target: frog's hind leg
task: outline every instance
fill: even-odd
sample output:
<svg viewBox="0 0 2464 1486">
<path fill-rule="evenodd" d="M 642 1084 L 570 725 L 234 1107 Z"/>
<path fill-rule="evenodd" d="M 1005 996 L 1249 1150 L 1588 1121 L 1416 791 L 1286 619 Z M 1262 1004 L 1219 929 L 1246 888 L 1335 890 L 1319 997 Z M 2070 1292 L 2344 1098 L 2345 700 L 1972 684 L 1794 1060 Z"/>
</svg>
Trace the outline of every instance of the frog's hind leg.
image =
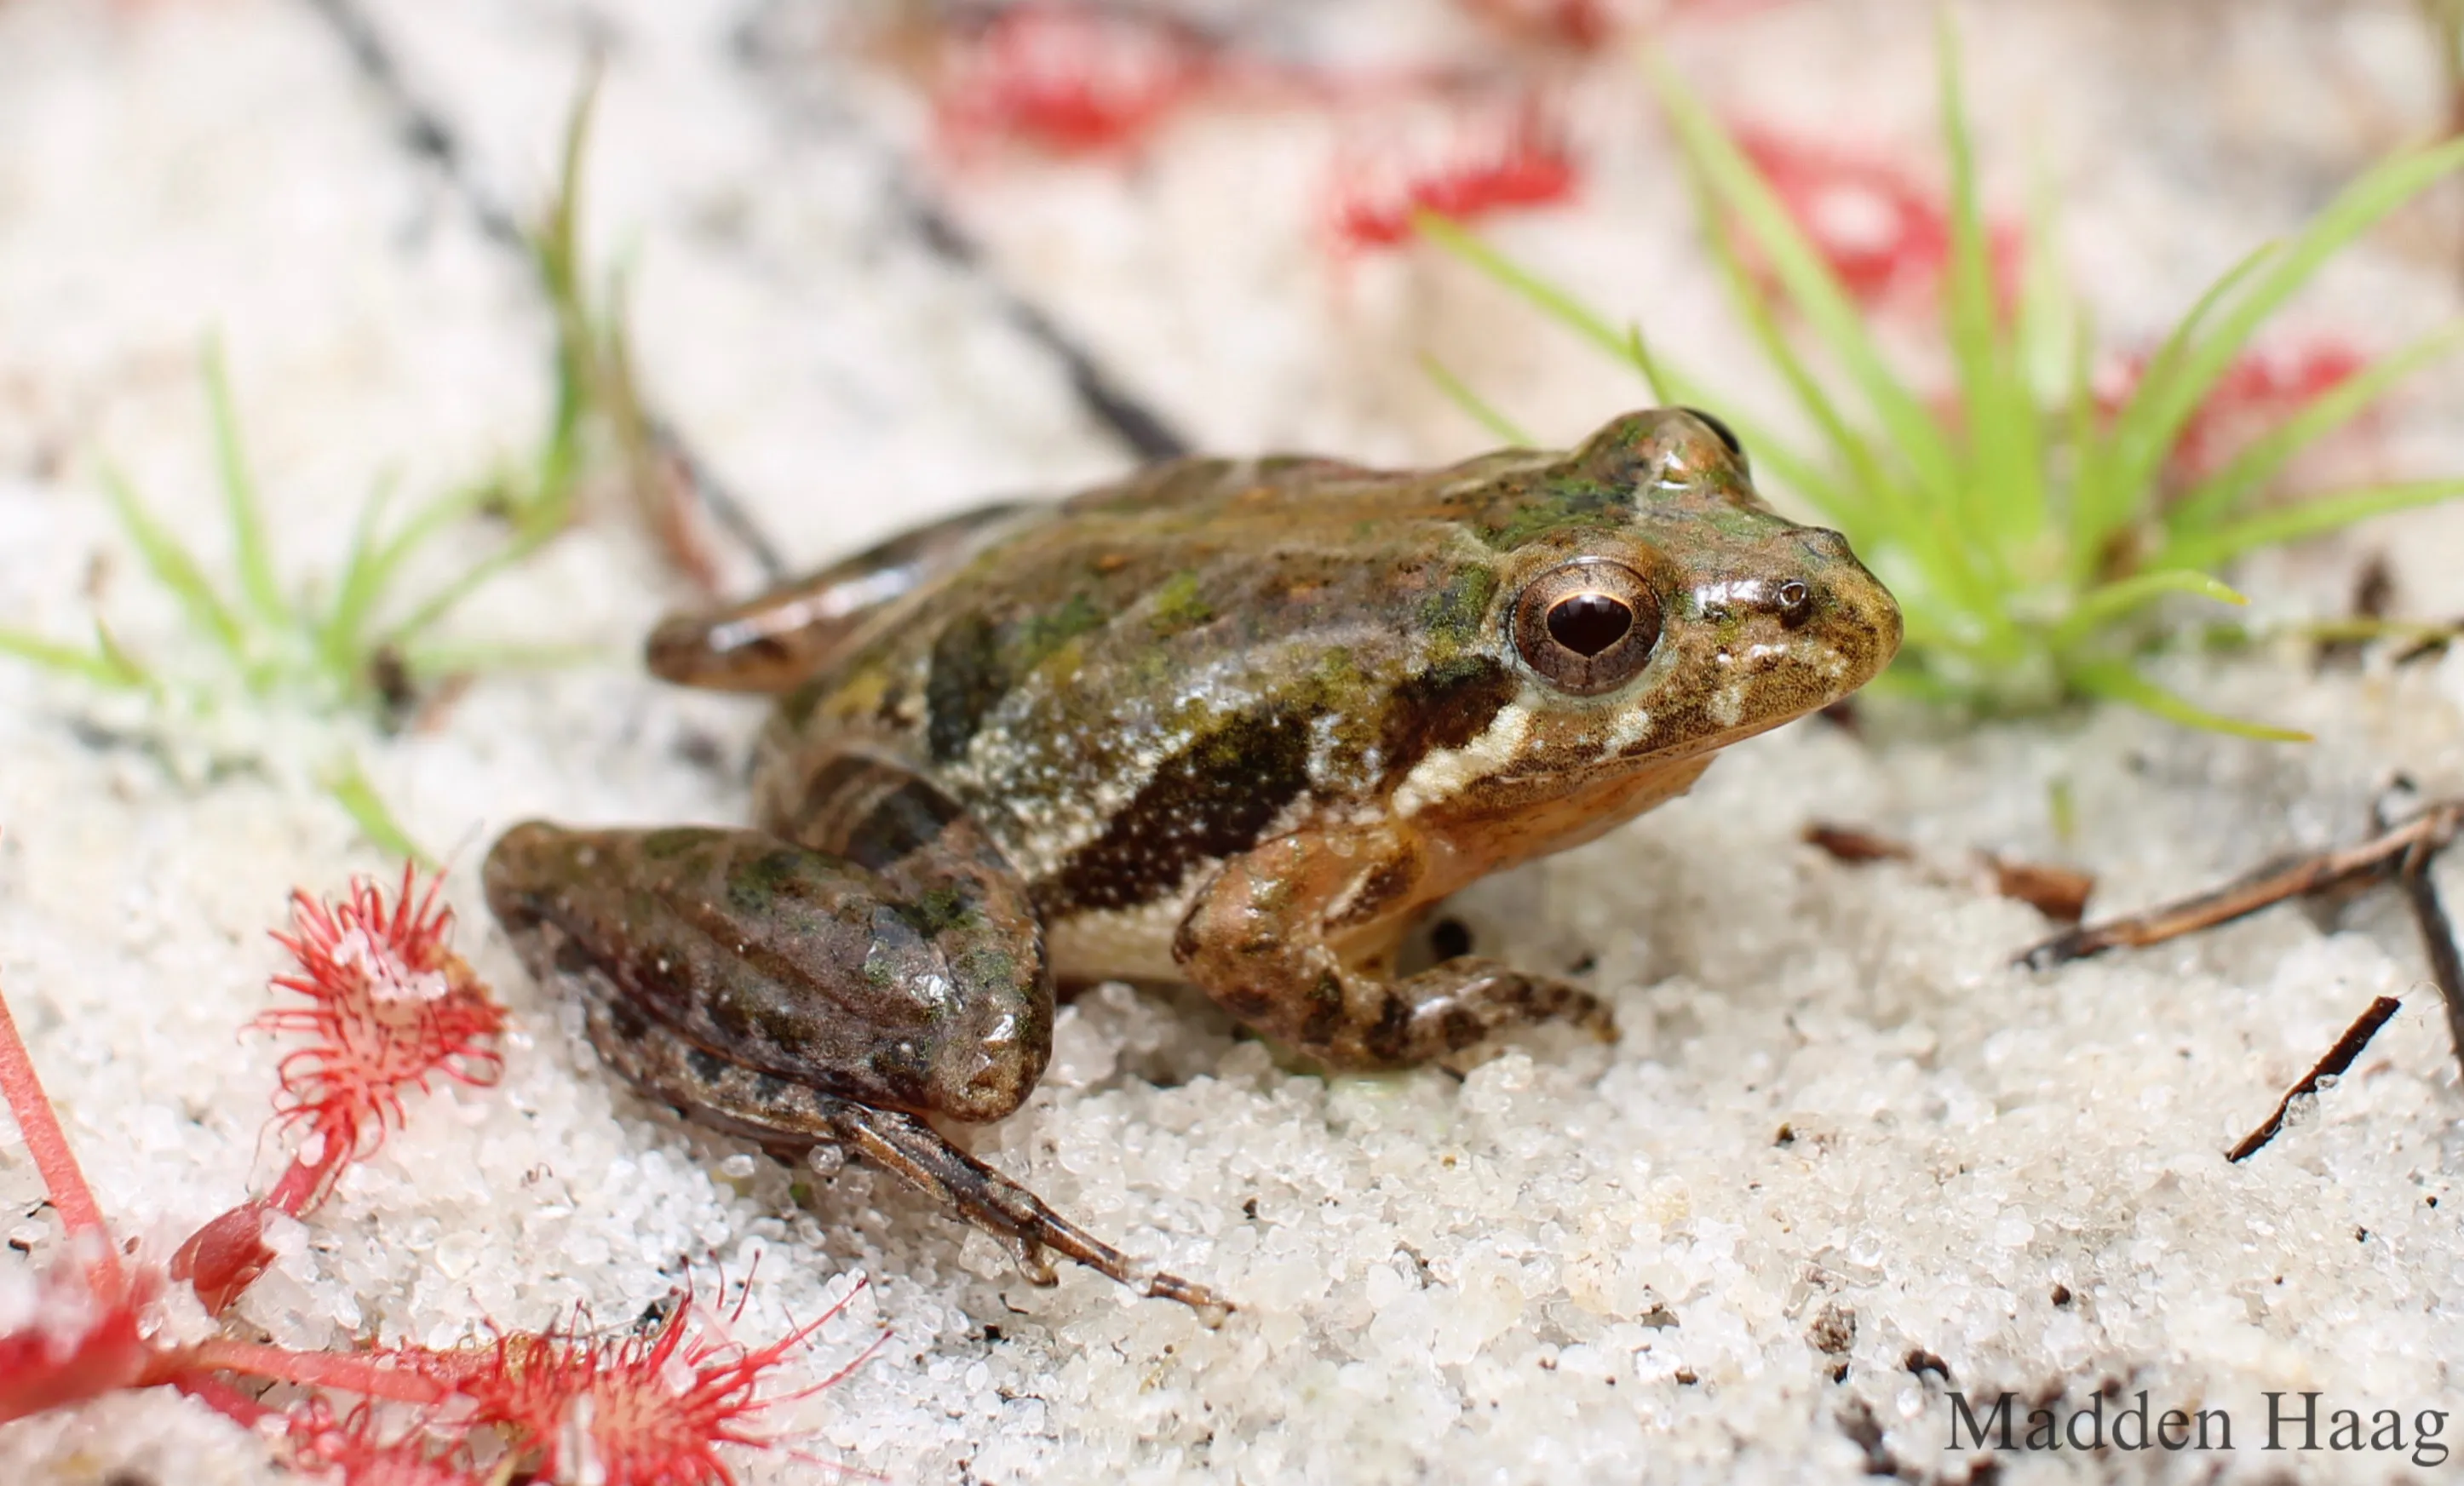
<svg viewBox="0 0 2464 1486">
<path fill-rule="evenodd" d="M 954 569 L 975 554 L 988 536 L 1032 507 L 1025 503 L 1004 503 L 970 510 L 900 535 L 815 572 L 715 613 L 671 616 L 655 628 L 647 645 L 648 667 L 665 680 L 713 689 L 768 692 L 788 691 L 819 669 L 881 607 Z"/>
<path fill-rule="evenodd" d="M 755 829 L 570 830 L 534 821 L 512 828 L 493 848 L 482 872 L 490 907 L 537 978 L 581 1001 L 593 1043 L 613 1071 L 689 1116 L 783 1150 L 831 1143 L 899 1174 L 1012 1248 L 1030 1277 L 1048 1283 L 1047 1248 L 1139 1289 L 1214 1313 L 1224 1304 L 1203 1287 L 1138 1266 L 934 1133 L 922 1111 L 978 1124 L 1013 1113 L 1042 1073 L 1049 1052 L 1053 1004 L 1040 929 L 1020 881 L 978 824 L 920 778 L 895 789 L 885 765 L 843 769 L 838 792 L 858 807 L 818 811 L 802 821 L 810 841 L 845 848 L 846 855 Z"/>
<path fill-rule="evenodd" d="M 921 1119 L 912 1114 L 877 1109 L 716 1060 L 677 1038 L 658 1037 L 638 1017 L 622 1015 L 621 1004 L 593 994 L 586 1001 L 586 1027 L 594 1047 L 621 1077 L 705 1123 L 754 1140 L 782 1157 L 828 1143 L 905 1180 L 960 1219 L 1004 1243 L 1030 1282 L 1050 1286 L 1056 1279 L 1044 1252 L 1048 1248 L 1149 1296 L 1177 1300 L 1199 1311 L 1211 1326 L 1220 1322 L 1232 1306 L 1204 1286 L 1135 1262 L 1053 1211 L 1031 1191 L 953 1146 Z"/>
</svg>

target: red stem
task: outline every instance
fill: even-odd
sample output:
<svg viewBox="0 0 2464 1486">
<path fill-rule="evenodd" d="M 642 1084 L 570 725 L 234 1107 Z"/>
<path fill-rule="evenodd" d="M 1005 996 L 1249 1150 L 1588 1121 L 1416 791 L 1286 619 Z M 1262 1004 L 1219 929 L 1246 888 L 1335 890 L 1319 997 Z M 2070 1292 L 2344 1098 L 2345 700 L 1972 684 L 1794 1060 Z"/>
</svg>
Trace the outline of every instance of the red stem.
<svg viewBox="0 0 2464 1486">
<path fill-rule="evenodd" d="M 0 996 L 0 1087 L 38 1169 L 51 1201 L 72 1236 L 90 1235 L 100 1241 L 99 1255 L 90 1261 L 89 1272 L 97 1291 L 118 1295 L 125 1283 L 109 1231 L 76 1159 L 3 996 Z"/>
<path fill-rule="evenodd" d="M 174 1387 L 181 1392 L 196 1399 L 246 1428 L 253 1430 L 264 1419 L 277 1416 L 279 1411 L 267 1408 L 243 1392 L 217 1379 L 204 1376 L 187 1376 L 175 1380 Z"/>
<path fill-rule="evenodd" d="M 431 1404 L 443 1398 L 451 1390 L 425 1376 L 369 1356 L 346 1353 L 301 1352 L 270 1345 L 214 1338 L 165 1357 L 165 1366 L 153 1381 L 176 1381 L 194 1372 L 226 1369 L 305 1387 L 337 1388 L 369 1397 L 414 1404 Z"/>
</svg>

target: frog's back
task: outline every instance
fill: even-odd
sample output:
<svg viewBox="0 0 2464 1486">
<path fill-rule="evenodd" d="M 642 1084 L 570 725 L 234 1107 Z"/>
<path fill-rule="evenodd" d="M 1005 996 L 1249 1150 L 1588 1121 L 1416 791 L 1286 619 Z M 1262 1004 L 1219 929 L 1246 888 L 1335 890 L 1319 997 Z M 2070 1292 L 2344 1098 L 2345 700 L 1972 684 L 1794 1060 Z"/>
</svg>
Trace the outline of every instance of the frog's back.
<svg viewBox="0 0 2464 1486">
<path fill-rule="evenodd" d="M 782 708 L 763 766 L 769 808 L 782 808 L 810 761 L 846 745 L 889 751 L 935 778 L 960 805 L 985 821 L 1049 910 L 1137 908 L 1179 885 L 1196 865 L 1243 850 L 1306 809 L 1335 809 L 1377 796 L 1433 748 L 1459 746 L 1479 732 L 1520 686 L 1480 639 L 1499 580 L 1498 554 L 1464 524 L 1465 503 L 1519 469 L 1540 470 L 1554 456 L 1514 451 L 1436 470 L 1389 473 L 1321 459 L 1177 460 L 1022 518 L 939 581 L 909 597 Z"/>
</svg>

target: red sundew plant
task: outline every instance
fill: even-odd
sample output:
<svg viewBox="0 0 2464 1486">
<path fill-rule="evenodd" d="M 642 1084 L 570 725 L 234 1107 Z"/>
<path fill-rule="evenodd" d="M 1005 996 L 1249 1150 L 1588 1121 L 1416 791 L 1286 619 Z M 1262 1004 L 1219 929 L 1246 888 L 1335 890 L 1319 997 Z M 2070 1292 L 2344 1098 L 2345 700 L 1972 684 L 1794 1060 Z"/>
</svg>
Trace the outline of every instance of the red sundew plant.
<svg viewBox="0 0 2464 1486">
<path fill-rule="evenodd" d="M 223 1370 L 308 1387 L 339 1387 L 366 1396 L 416 1403 L 433 1402 L 443 1391 L 435 1383 L 374 1358 L 300 1352 L 214 1338 L 188 1345 L 163 1340 L 156 1300 L 165 1287 L 160 1270 L 124 1263 L 46 1095 L 4 998 L 0 996 L 0 1088 L 65 1228 L 76 1262 L 56 1266 L 35 1280 L 32 1303 L 14 1307 L 0 1334 L 0 1424 L 120 1389 L 173 1386 L 244 1423 L 254 1423 L 255 1407 L 215 1378 Z"/>
<path fill-rule="evenodd" d="M 228 1212 L 201 1228 L 173 1257 L 171 1275 L 191 1284 L 210 1312 L 220 1313 L 273 1259 L 261 1233 L 270 1213 L 301 1218 L 322 1201 L 348 1164 L 373 1153 L 388 1128 L 404 1123 L 403 1096 L 440 1075 L 474 1086 L 492 1084 L 501 1068 L 500 1056 L 487 1043 L 503 1030 L 504 1013 L 450 942 L 454 914 L 439 901 L 441 875 L 418 895 L 415 869 L 407 863 L 394 902 L 369 879 L 355 879 L 341 904 L 325 904 L 295 891 L 291 932 L 272 935 L 293 955 L 300 973 L 275 977 L 274 986 L 307 997 L 307 1004 L 266 1012 L 253 1022 L 259 1030 L 306 1036 L 311 1043 L 283 1057 L 275 1127 L 306 1127 L 296 1156 L 269 1194 Z"/>
<path fill-rule="evenodd" d="M 275 977 L 272 984 L 307 997 L 309 1004 L 265 1012 L 254 1024 L 270 1032 L 305 1034 L 313 1044 L 284 1056 L 277 1069 L 282 1090 L 276 1125 L 306 1126 L 310 1137 L 269 1200 L 296 1216 L 320 1200 L 343 1166 L 371 1152 L 388 1127 L 404 1123 L 403 1096 L 440 1075 L 474 1087 L 492 1084 L 501 1071 L 501 1056 L 486 1044 L 503 1031 L 505 1014 L 465 961 L 449 948 L 454 913 L 437 901 L 443 879 L 434 879 L 414 906 L 415 869 L 407 863 L 394 904 L 373 881 L 356 879 L 343 902 L 330 906 L 295 891 L 292 932 L 272 935 L 297 959 L 302 974 Z"/>
<path fill-rule="evenodd" d="M 348 1486 L 495 1486 L 501 1478 L 494 1472 L 483 1474 L 473 1460 L 467 1440 L 439 1440 L 417 1425 L 385 1437 L 373 1408 L 361 1404 L 345 1415 L 338 1415 L 329 1400 L 316 1396 L 282 1416 L 267 1410 L 268 1419 L 279 1418 L 293 1464 L 303 1469 L 338 1474 Z"/>
<path fill-rule="evenodd" d="M 1580 167 L 1561 128 L 1536 101 L 1525 99 L 1499 125 L 1494 121 L 1463 126 L 1445 157 L 1433 164 L 1399 164 L 1354 158 L 1338 166 L 1329 228 L 1338 247 L 1354 251 L 1396 248 L 1415 238 L 1423 213 L 1463 224 L 1507 211 L 1559 206 L 1572 200 L 1581 187 Z"/>
<path fill-rule="evenodd" d="M 448 1350 L 407 1348 L 392 1354 L 405 1366 L 449 1388 L 473 1406 L 474 1424 L 503 1428 L 520 1442 L 522 1470 L 542 1478 L 640 1483 L 644 1486 L 699 1486 L 735 1480 L 717 1449 L 724 1444 L 762 1450 L 780 1442 L 749 1427 L 765 1410 L 825 1390 L 848 1377 L 876 1352 L 888 1334 L 849 1363 L 815 1383 L 787 1393 L 764 1393 L 766 1377 L 848 1304 L 854 1292 L 820 1316 L 759 1349 L 746 1346 L 727 1335 L 726 1323 L 740 1319 L 750 1277 L 734 1311 L 723 1317 L 704 1312 L 688 1292 L 653 1330 L 614 1336 L 590 1332 L 581 1315 L 567 1327 L 499 1336 L 491 1344 Z"/>
<path fill-rule="evenodd" d="M 1215 49 L 1196 33 L 1162 17 L 1084 4 L 1031 0 L 1000 12 L 974 34 L 954 40 L 935 91 L 935 109 L 942 146 L 954 158 L 963 158 L 988 141 L 1019 142 L 1061 156 L 1118 152 L 1148 136 L 1163 120 L 1216 78 L 1219 67 Z"/>
<path fill-rule="evenodd" d="M 218 1313 L 272 1261 L 261 1229 L 270 1213 L 302 1216 L 330 1191 L 337 1175 L 404 1120 L 403 1094 L 439 1073 L 474 1084 L 493 1081 L 500 1062 L 486 1041 L 503 1028 L 503 1012 L 448 943 L 452 916 L 407 868 L 397 895 L 357 880 L 340 905 L 294 894 L 292 932 L 277 935 L 302 972 L 275 981 L 311 1003 L 268 1014 L 259 1024 L 314 1037 L 316 1045 L 285 1058 L 276 1124 L 307 1124 L 310 1136 L 272 1192 L 212 1219 L 180 1246 L 168 1267 L 128 1262 L 114 1243 L 2 996 L 0 1000 L 0 1087 L 68 1233 L 70 1253 L 15 1296 L 0 1292 L 0 1424 L 114 1391 L 169 1386 L 282 1446 L 292 1465 L 358 1486 L 503 1486 L 515 1464 L 529 1462 L 524 1478 L 587 1480 L 605 1486 L 692 1486 L 734 1481 L 720 1448 L 777 1449 L 752 1427 L 763 1410 L 841 1382 L 881 1344 L 819 1382 L 786 1393 L 764 1391 L 766 1381 L 847 1303 L 759 1348 L 733 1341 L 723 1322 L 741 1319 L 745 1298 L 724 1318 L 702 1313 L 686 1295 L 653 1333 L 622 1338 L 593 1336 L 579 1325 L 496 1334 L 492 1343 L 444 1351 L 414 1347 L 314 1354 L 219 1337 L 185 1344 L 169 1338 L 162 1301 L 169 1279 L 187 1281 Z M 296 1385 L 307 1395 L 284 1410 L 268 1407 L 227 1377 Z M 481 1471 L 475 1443 L 491 1434 L 504 1444 L 499 1464 Z M 341 1411 L 334 1391 L 366 1400 Z"/>
</svg>

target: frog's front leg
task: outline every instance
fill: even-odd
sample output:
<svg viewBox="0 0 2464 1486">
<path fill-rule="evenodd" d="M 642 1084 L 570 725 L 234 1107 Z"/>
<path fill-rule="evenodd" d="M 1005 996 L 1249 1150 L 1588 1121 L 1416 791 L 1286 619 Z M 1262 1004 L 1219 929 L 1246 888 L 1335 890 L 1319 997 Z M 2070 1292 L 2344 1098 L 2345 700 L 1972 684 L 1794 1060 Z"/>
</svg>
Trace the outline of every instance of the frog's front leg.
<svg viewBox="0 0 2464 1486">
<path fill-rule="evenodd" d="M 922 1116 L 982 1122 L 1010 1114 L 1032 1088 L 1049 1055 L 1053 1004 L 1040 929 L 1022 885 L 988 840 L 931 785 L 867 759 L 838 770 L 848 789 L 816 804 L 802 841 L 757 830 L 570 831 L 536 821 L 514 828 L 493 848 L 484 872 L 489 903 L 535 974 L 582 999 L 594 1046 L 620 1075 L 688 1114 L 786 1151 L 833 1141 L 902 1175 L 1018 1252 L 1030 1278 L 1050 1278 L 1038 1257 L 1047 1247 L 1153 1294 L 1220 1305 L 1202 1287 L 1139 1268 L 940 1138 Z"/>
<path fill-rule="evenodd" d="M 1342 1069 L 1389 1069 L 1416 1065 L 1471 1046 L 1507 1027 L 1547 1020 L 1573 1021 L 1608 1040 L 1616 1034 L 1608 1008 L 1587 991 L 1558 978 L 1527 973 L 1496 960 L 1462 955 L 1399 980 L 1345 960 L 1334 941 L 1381 938 L 1373 930 L 1428 901 L 1429 846 L 1404 826 L 1309 828 L 1269 841 L 1225 863 L 1186 914 L 1175 937 L 1174 957 L 1187 976 L 1245 1025 Z"/>
</svg>

